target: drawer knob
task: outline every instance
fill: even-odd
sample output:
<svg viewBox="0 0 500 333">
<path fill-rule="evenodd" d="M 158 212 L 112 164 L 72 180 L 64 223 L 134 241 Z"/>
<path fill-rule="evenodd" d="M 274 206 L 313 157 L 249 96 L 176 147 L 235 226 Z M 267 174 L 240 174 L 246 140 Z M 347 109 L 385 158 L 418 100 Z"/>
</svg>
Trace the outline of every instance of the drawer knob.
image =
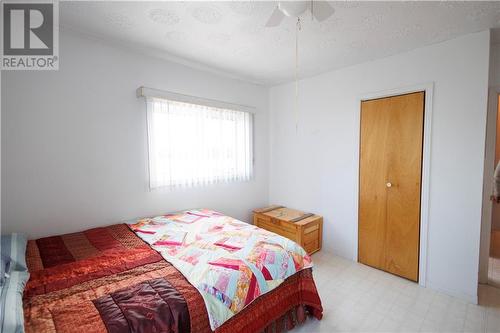
<svg viewBox="0 0 500 333">
<path fill-rule="evenodd" d="M 388 182 L 387 181 L 386 186 L 387 188 L 391 188 L 392 187 L 392 183 Z"/>
</svg>

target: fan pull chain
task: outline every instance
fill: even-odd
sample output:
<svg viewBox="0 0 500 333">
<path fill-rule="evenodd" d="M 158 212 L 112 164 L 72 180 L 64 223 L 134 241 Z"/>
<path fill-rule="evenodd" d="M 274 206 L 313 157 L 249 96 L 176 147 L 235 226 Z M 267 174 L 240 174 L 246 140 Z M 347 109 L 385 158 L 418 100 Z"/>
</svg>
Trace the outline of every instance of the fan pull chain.
<svg viewBox="0 0 500 333">
<path fill-rule="evenodd" d="M 298 41 L 299 32 L 301 29 L 301 23 L 300 16 L 297 20 L 296 29 L 296 35 L 295 56 L 295 125 L 296 133 L 298 133 L 298 107 L 299 109 L 298 102 L 298 93 L 299 95 L 298 88 L 298 71 L 299 63 L 298 54 L 299 56 Z"/>
</svg>

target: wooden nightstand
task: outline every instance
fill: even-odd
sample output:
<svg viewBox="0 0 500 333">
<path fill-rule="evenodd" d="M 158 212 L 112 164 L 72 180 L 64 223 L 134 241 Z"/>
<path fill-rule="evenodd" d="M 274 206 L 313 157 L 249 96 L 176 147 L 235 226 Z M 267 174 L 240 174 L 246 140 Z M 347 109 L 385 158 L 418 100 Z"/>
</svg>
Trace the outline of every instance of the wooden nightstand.
<svg viewBox="0 0 500 333">
<path fill-rule="evenodd" d="M 254 210 L 254 225 L 273 232 L 290 239 L 296 242 L 304 248 L 309 255 L 320 250 L 322 245 L 322 229 L 323 219 L 321 216 L 292 209 L 281 206 L 271 206 Z"/>
</svg>

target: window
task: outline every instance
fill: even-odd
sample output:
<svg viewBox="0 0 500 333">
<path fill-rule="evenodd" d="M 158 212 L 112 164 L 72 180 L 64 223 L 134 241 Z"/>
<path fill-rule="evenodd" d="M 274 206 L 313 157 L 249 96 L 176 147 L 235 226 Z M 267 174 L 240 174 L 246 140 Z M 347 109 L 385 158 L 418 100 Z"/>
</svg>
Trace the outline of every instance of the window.
<svg viewBox="0 0 500 333">
<path fill-rule="evenodd" d="M 147 101 L 148 123 L 150 188 L 155 189 L 165 187 L 185 187 L 205 185 L 226 182 L 249 180 L 252 176 L 253 168 L 252 145 L 252 113 L 233 110 L 148 97 Z"/>
</svg>

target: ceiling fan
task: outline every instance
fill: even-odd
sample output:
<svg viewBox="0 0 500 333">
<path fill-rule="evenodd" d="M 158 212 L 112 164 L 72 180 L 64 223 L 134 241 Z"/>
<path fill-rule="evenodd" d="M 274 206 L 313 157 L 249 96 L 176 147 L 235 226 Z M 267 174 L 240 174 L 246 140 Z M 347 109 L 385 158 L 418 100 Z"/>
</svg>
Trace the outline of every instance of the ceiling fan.
<svg viewBox="0 0 500 333">
<path fill-rule="evenodd" d="M 324 1 L 316 1 L 313 0 L 309 1 L 279 1 L 277 6 L 271 15 L 265 26 L 268 27 L 273 27 L 278 26 L 282 22 L 285 17 L 291 17 L 296 18 L 298 17 L 308 10 L 310 10 L 312 15 L 316 20 L 320 22 L 325 20 L 333 14 L 335 10 L 328 2 Z"/>
<path fill-rule="evenodd" d="M 268 27 L 274 27 L 279 26 L 285 17 L 291 17 L 297 20 L 296 27 L 295 54 L 295 125 L 296 133 L 298 133 L 298 117 L 299 109 L 298 105 L 299 91 L 299 32 L 301 29 L 301 15 L 310 10 L 312 18 L 320 22 L 325 20 L 334 14 L 335 10 L 327 1 L 317 1 L 311 0 L 309 1 L 279 1 L 277 6 L 271 15 L 265 26 Z"/>
</svg>

